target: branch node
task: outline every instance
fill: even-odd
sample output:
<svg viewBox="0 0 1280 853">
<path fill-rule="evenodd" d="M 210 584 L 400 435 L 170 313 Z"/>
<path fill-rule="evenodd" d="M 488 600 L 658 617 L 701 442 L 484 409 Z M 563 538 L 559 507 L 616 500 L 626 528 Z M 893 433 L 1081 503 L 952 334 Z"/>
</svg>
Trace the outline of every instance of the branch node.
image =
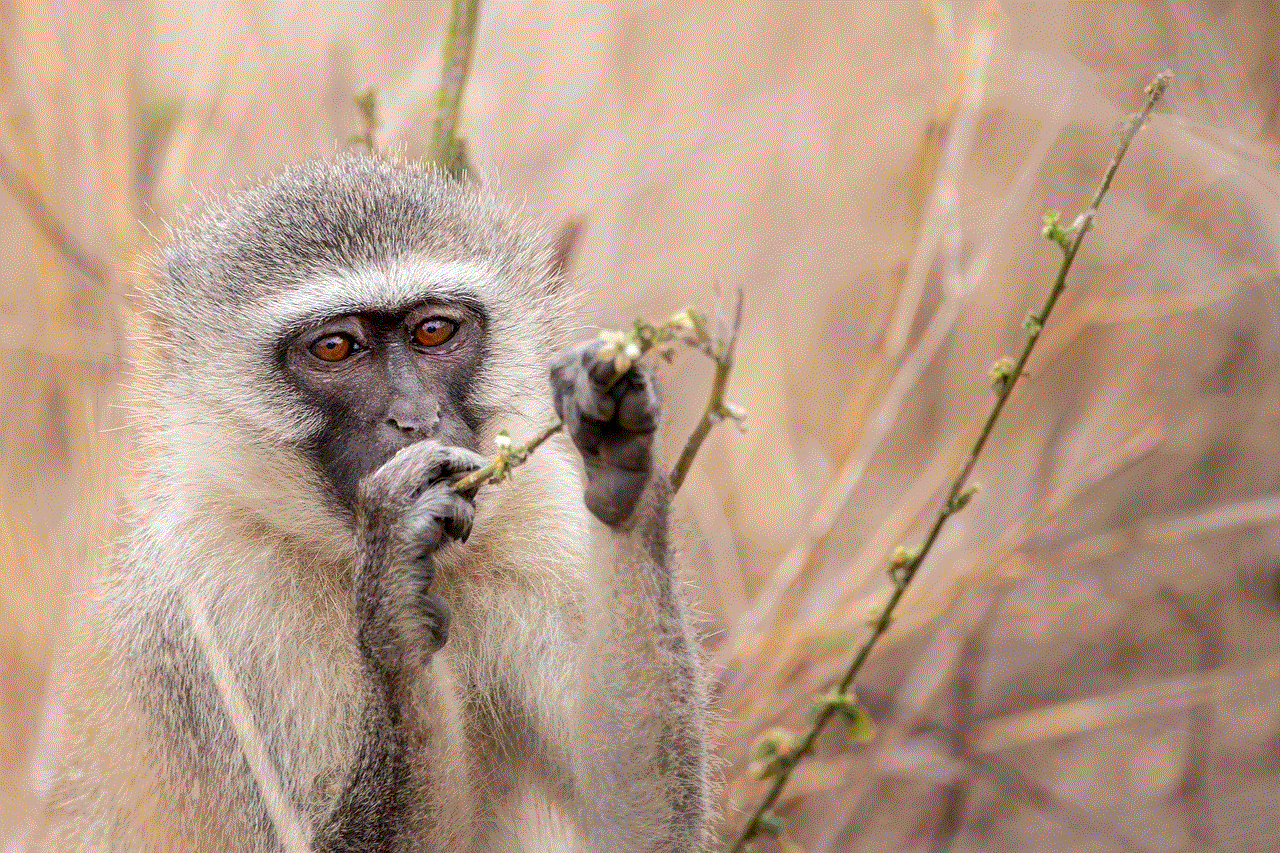
<svg viewBox="0 0 1280 853">
<path fill-rule="evenodd" d="M 980 485 L 976 483 L 970 485 L 962 492 L 955 497 L 951 502 L 949 508 L 950 513 L 956 512 L 964 508 L 977 493 L 980 489 Z"/>
</svg>

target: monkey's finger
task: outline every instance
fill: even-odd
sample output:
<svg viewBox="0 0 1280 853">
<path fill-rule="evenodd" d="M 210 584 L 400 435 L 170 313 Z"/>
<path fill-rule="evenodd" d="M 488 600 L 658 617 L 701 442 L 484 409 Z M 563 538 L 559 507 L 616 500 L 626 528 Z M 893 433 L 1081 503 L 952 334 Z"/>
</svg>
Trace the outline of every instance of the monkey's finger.
<svg viewBox="0 0 1280 853">
<path fill-rule="evenodd" d="M 431 457 L 431 464 L 427 476 L 428 482 L 432 484 L 445 480 L 453 482 L 486 465 L 489 460 L 475 452 L 463 447 L 439 445 Z"/>
<path fill-rule="evenodd" d="M 361 500 L 368 505 L 376 505 L 393 496 L 404 496 L 412 501 L 428 487 L 440 481 L 463 475 L 486 464 L 487 460 L 464 448 L 443 445 L 431 438 L 402 448 L 363 480 L 360 487 Z"/>
<path fill-rule="evenodd" d="M 420 603 L 422 624 L 425 629 L 425 645 L 428 652 L 438 651 L 446 643 L 451 622 L 451 609 L 446 601 L 439 595 L 424 589 L 421 595 Z"/>
<path fill-rule="evenodd" d="M 584 416 L 580 409 L 570 400 L 568 405 L 563 406 L 562 418 L 566 431 L 573 441 L 575 445 L 583 456 L 588 458 L 596 456 L 600 445 L 604 438 L 604 432 L 603 425 Z"/>
<path fill-rule="evenodd" d="M 612 377 L 612 362 L 598 358 L 598 353 L 603 343 L 596 338 L 580 344 L 563 353 L 554 360 L 551 373 L 553 387 L 559 396 L 572 398 L 572 402 L 590 418 L 598 421 L 607 422 L 613 418 L 615 402 L 609 396 L 609 381 Z"/>
<path fill-rule="evenodd" d="M 583 354 L 583 363 L 592 382 L 602 390 L 608 390 L 616 372 L 613 358 L 602 358 L 598 355 L 602 345 L 597 339 L 584 345 Z"/>
<path fill-rule="evenodd" d="M 459 505 L 462 509 L 451 516 L 446 528 L 448 535 L 464 543 L 469 539 L 473 528 L 474 518 L 474 507 L 470 501 L 465 499 Z"/>
<path fill-rule="evenodd" d="M 660 402 L 652 378 L 645 372 L 634 372 L 625 377 L 619 384 L 625 385 L 618 399 L 616 422 L 624 430 L 636 433 L 651 433 L 657 429 L 660 410 Z"/>
<path fill-rule="evenodd" d="M 474 516 L 474 506 L 470 501 L 455 493 L 445 492 L 437 502 L 433 502 L 433 515 L 446 537 L 466 542 L 471 532 Z"/>
<path fill-rule="evenodd" d="M 589 368 L 593 361 L 598 361 L 596 355 L 601 345 L 600 340 L 592 339 L 578 344 L 556 354 L 551 361 L 549 368 L 549 375 L 553 387 L 568 387 L 573 385 L 578 372 L 585 368 Z"/>
<path fill-rule="evenodd" d="M 438 549 L 446 538 L 465 540 L 470 534 L 475 509 L 470 501 L 447 489 L 431 489 L 422 493 L 407 510 L 402 527 L 402 542 L 409 553 L 420 559 L 428 557 Z"/>
</svg>

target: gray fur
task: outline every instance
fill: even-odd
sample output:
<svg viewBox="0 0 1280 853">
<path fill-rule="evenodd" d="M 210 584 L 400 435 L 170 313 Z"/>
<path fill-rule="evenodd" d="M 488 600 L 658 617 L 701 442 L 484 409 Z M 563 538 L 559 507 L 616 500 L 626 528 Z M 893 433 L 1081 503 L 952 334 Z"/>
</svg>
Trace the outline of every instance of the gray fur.
<svg viewBox="0 0 1280 853">
<path fill-rule="evenodd" d="M 60 765 L 34 848 L 87 851 L 280 851 L 280 809 L 297 820 L 316 851 L 701 850 L 707 844 L 709 801 L 703 677 L 669 553 L 669 488 L 653 453 L 659 409 L 651 377 L 635 370 L 606 393 L 589 344 L 556 361 L 552 395 L 546 389 L 547 366 L 570 311 L 540 238 L 521 230 L 494 200 L 427 169 L 350 155 L 294 168 L 234 196 L 177 234 L 154 302 L 156 363 L 142 376 L 145 476 L 118 567 L 103 581 L 68 662 Z M 482 419 L 474 438 L 486 450 L 502 428 L 520 443 L 558 407 L 587 466 L 563 443 L 546 445 L 507 483 L 459 497 L 450 483 L 482 459 L 428 439 L 408 446 L 359 482 L 354 513 L 335 504 L 308 449 L 324 417 L 281 368 L 281 343 L 318 321 L 364 311 L 390 311 L 439 299 L 478 305 L 486 321 L 483 360 L 466 391 Z M 249 709 L 244 720 L 213 674 L 221 658 Z M 269 767 L 252 770 L 245 732 L 261 740 Z M 276 777 L 284 804 L 271 802 L 262 772 Z M 192 607 L 206 616 L 212 641 L 193 628 Z"/>
</svg>

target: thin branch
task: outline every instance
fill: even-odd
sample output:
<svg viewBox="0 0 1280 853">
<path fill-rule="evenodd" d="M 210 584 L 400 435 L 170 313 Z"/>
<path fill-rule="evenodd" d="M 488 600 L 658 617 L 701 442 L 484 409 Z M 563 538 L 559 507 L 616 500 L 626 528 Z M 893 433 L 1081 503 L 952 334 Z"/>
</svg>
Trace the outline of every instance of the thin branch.
<svg viewBox="0 0 1280 853">
<path fill-rule="evenodd" d="M 443 50 L 441 82 L 437 93 L 436 110 L 427 158 L 455 177 L 460 179 L 471 173 L 463 141 L 456 135 L 461 101 L 472 58 L 478 16 L 479 0 L 453 0 Z"/>
<path fill-rule="evenodd" d="M 714 343 L 709 353 L 715 363 L 715 371 L 711 390 L 702 416 L 687 440 L 684 448 L 671 473 L 672 492 L 679 490 L 702 444 L 714 425 L 727 417 L 741 423 L 741 412 L 731 406 L 724 398 L 742 318 L 743 295 L 740 289 L 735 298 L 731 321 L 727 321 L 725 330 Z"/>
<path fill-rule="evenodd" d="M 1179 715 L 1190 709 L 1277 683 L 1280 678 L 1280 657 L 1273 657 L 1248 667 L 1220 667 L 1158 680 L 1106 694 L 1062 702 L 987 720 L 976 726 L 972 741 L 974 753 L 995 753 L 1048 741 L 1060 740 L 1127 724 L 1150 717 Z"/>
<path fill-rule="evenodd" d="M 478 487 L 487 483 L 515 465 L 522 463 L 532 452 L 549 438 L 563 428 L 563 422 L 557 418 L 548 423 L 527 443 L 522 447 L 497 456 L 492 462 L 457 481 L 454 486 L 455 491 L 461 493 Z"/>
<path fill-rule="evenodd" d="M 893 589 L 887 601 L 870 624 L 871 632 L 849 664 L 834 693 L 845 694 L 864 664 L 877 640 L 887 631 L 896 607 L 936 540 L 944 523 L 965 505 L 973 492 L 967 488 L 968 479 L 1013 388 L 1021 376 L 1044 324 L 1064 289 L 1067 274 L 1098 209 L 1133 138 L 1144 124 L 1172 78 L 1171 71 L 1164 71 L 1147 86 L 1144 106 L 1126 122 L 1118 146 L 1099 187 L 1085 213 L 1068 229 L 1057 228 L 1056 219 L 1046 219 L 1046 234 L 1062 248 L 1063 258 L 1051 290 L 1039 312 L 1031 316 L 1026 324 L 1028 336 L 1018 359 L 998 362 L 993 384 L 996 400 L 965 462 L 955 478 L 922 545 L 905 553 L 905 559 L 895 560 Z M 738 853 L 764 829 L 776 826 L 776 822 L 765 814 L 777 799 L 798 763 L 813 751 L 815 740 L 831 717 L 842 710 L 836 703 L 827 703 L 820 706 L 809 729 L 778 764 L 775 778 L 760 804 L 749 817 L 730 849 L 730 853 Z"/>
<path fill-rule="evenodd" d="M 628 332 L 607 331 L 600 334 L 601 345 L 597 353 L 598 359 L 612 359 L 613 371 L 605 387 L 610 388 L 624 376 L 633 364 L 655 347 L 660 347 L 664 359 L 671 356 L 670 343 L 681 342 L 704 353 L 717 362 L 717 372 L 707 410 L 720 413 L 716 420 L 728 416 L 741 423 L 743 413 L 723 398 L 741 317 L 742 298 L 739 292 L 731 327 L 713 337 L 707 326 L 706 317 L 700 309 L 689 306 L 656 325 L 637 319 Z M 557 417 L 541 428 L 529 442 L 520 447 L 513 447 L 504 432 L 499 435 L 498 452 L 493 461 L 456 482 L 453 489 L 460 493 L 475 489 L 490 482 L 500 482 L 515 467 L 525 462 L 534 450 L 564 426 Z M 672 475 L 674 486 L 678 488 L 705 434 L 689 447 L 682 456 L 679 481 Z M 724 319 L 717 314 L 717 322 Z"/>
</svg>

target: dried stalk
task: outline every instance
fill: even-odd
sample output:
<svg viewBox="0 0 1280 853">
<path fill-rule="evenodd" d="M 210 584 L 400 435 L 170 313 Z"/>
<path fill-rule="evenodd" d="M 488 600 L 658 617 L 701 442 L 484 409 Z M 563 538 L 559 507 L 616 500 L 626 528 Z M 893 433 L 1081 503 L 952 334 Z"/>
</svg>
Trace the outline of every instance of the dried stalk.
<svg viewBox="0 0 1280 853">
<path fill-rule="evenodd" d="M 105 286 L 109 277 L 107 269 L 55 214 L 31 183 L 4 155 L 0 153 L 0 180 L 25 210 L 31 221 L 60 252 L 88 279 L 101 286 Z"/>
</svg>

